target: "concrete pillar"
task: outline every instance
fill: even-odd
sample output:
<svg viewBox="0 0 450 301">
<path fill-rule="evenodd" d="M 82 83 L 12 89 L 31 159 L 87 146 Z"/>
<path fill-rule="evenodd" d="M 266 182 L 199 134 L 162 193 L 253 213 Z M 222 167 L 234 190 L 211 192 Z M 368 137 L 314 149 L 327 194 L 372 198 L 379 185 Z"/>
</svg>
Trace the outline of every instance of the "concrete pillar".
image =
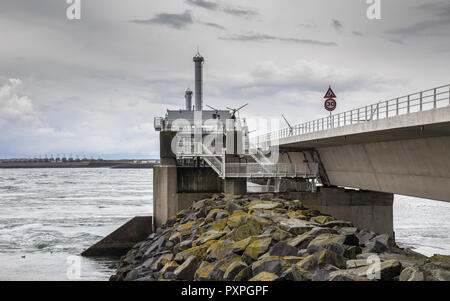
<svg viewBox="0 0 450 301">
<path fill-rule="evenodd" d="M 178 207 L 177 200 L 177 166 L 155 166 L 153 169 L 153 218 L 155 227 L 159 227 L 169 218 L 177 214 Z"/>
<path fill-rule="evenodd" d="M 389 233 L 394 239 L 393 222 L 393 194 L 387 193 L 346 189 L 342 188 L 326 187 L 318 187 L 317 192 L 291 192 L 286 194 L 289 198 L 301 200 L 306 207 L 318 210 L 325 214 L 329 214 L 339 219 L 351 221 L 358 228 L 371 230 L 377 233 Z"/>
<path fill-rule="evenodd" d="M 247 192 L 247 179 L 245 178 L 232 178 L 228 179 L 224 179 L 224 193 L 228 194 L 239 195 L 246 194 Z"/>
</svg>

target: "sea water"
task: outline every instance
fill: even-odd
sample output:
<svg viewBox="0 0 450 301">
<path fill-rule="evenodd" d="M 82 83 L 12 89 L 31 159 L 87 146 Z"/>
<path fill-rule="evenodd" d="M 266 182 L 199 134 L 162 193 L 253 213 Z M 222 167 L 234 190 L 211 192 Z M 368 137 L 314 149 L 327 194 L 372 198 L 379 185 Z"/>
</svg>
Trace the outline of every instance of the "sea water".
<svg viewBox="0 0 450 301">
<path fill-rule="evenodd" d="M 112 258 L 102 258 L 94 259 L 79 257 L 80 253 L 136 215 L 152 215 L 152 169 L 115 169 L 101 168 L 99 169 L 0 169 L 0 280 L 107 280 L 115 271 Z M 435 254 L 450 254 L 450 203 L 440 202 L 402 196 L 395 196 L 394 207 L 394 225 L 397 242 L 401 247 L 409 247 L 428 256 Z"/>
</svg>

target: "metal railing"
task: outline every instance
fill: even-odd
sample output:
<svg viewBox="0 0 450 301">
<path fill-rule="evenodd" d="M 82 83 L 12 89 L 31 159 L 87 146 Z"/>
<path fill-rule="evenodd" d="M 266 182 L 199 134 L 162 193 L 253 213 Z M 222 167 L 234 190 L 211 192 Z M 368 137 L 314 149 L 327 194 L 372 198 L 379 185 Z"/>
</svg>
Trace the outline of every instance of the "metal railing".
<svg viewBox="0 0 450 301">
<path fill-rule="evenodd" d="M 330 129 L 345 126 L 402 115 L 439 108 L 450 106 L 450 85 L 445 85 L 412 94 L 380 102 L 348 111 L 296 125 L 290 128 L 286 128 L 255 137 L 250 140 L 257 145 L 266 144 L 271 141 L 274 141 L 291 136 L 311 133 Z"/>
<path fill-rule="evenodd" d="M 284 163 L 270 164 L 248 163 L 225 163 L 225 171 L 226 177 L 234 177 L 257 178 L 277 178 L 275 177 L 284 178 L 289 177 L 316 178 L 318 174 L 318 163 L 304 163 L 296 164 Z"/>
</svg>

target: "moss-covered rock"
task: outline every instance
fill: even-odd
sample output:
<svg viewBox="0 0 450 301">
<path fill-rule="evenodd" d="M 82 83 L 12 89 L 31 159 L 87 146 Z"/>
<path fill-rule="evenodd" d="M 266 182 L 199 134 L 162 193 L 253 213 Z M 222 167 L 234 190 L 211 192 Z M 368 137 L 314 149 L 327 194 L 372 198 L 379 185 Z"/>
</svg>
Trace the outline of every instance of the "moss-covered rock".
<svg viewBox="0 0 450 301">
<path fill-rule="evenodd" d="M 195 272 L 194 276 L 194 280 L 199 281 L 206 281 L 210 280 L 208 276 L 214 267 L 215 264 L 213 263 L 206 262 L 204 261 Z"/>
<path fill-rule="evenodd" d="M 120 261 L 116 275 L 111 276 L 111 280 L 223 280 L 246 281 L 288 280 L 303 281 L 314 280 L 351 281 L 376 280 L 367 275 L 379 275 L 379 280 L 450 280 L 450 256 L 435 256 L 428 258 L 411 250 L 398 248 L 389 234 L 381 235 L 354 227 L 351 222 L 337 220 L 316 210 L 306 209 L 299 200 L 287 200 L 272 194 L 248 195 L 238 196 L 215 194 L 210 197 L 194 203 L 171 218 L 145 240 L 135 245 Z M 379 266 L 373 265 L 378 262 Z"/>
<path fill-rule="evenodd" d="M 209 230 L 211 231 L 209 231 L 204 233 L 196 240 L 192 243 L 196 246 L 202 245 L 209 241 L 216 240 L 228 233 L 224 231 Z"/>
<path fill-rule="evenodd" d="M 244 254 L 248 256 L 254 260 L 258 259 L 258 257 L 268 251 L 270 245 L 272 241 L 272 239 L 269 235 L 268 237 L 264 237 L 261 239 L 256 239 L 248 245 L 244 253 Z"/>
<path fill-rule="evenodd" d="M 239 226 L 235 229 L 228 233 L 227 238 L 229 238 L 234 241 L 240 241 L 244 239 L 249 237 L 254 236 L 261 234 L 261 225 L 253 220 L 252 220 L 247 223 L 246 223 Z"/>
<path fill-rule="evenodd" d="M 195 246 L 179 253 L 177 253 L 174 260 L 178 262 L 182 262 L 192 255 L 195 255 L 199 257 L 203 258 L 205 253 L 209 247 L 215 241 L 209 241 L 204 244 L 199 246 Z"/>
<path fill-rule="evenodd" d="M 319 266 L 324 266 L 329 264 L 335 266 L 339 268 L 345 268 L 346 266 L 346 261 L 344 257 L 332 251 L 327 250 L 323 250 L 320 254 L 318 261 Z"/>
<path fill-rule="evenodd" d="M 243 270 L 249 266 L 244 262 L 241 260 L 235 260 L 237 261 L 233 261 L 227 268 L 224 274 L 223 279 L 229 281 L 234 280 L 237 275 Z"/>
<path fill-rule="evenodd" d="M 320 224 L 324 224 L 328 222 L 336 220 L 333 217 L 329 216 L 320 215 L 320 216 L 313 217 L 312 220 Z"/>
<path fill-rule="evenodd" d="M 177 279 L 184 280 L 190 280 L 190 281 L 194 280 L 194 276 L 199 265 L 201 260 L 199 256 L 191 255 L 190 257 L 186 259 L 186 261 L 175 269 L 174 274 Z"/>
<path fill-rule="evenodd" d="M 278 279 L 279 278 L 276 274 L 267 272 L 262 272 L 258 274 L 250 279 L 249 281 L 274 281 Z"/>
<path fill-rule="evenodd" d="M 226 257 L 231 254 L 232 254 L 233 248 L 235 243 L 231 240 L 221 240 L 213 243 L 208 249 L 206 253 L 206 259 L 211 261 L 214 260 L 220 259 Z"/>
</svg>

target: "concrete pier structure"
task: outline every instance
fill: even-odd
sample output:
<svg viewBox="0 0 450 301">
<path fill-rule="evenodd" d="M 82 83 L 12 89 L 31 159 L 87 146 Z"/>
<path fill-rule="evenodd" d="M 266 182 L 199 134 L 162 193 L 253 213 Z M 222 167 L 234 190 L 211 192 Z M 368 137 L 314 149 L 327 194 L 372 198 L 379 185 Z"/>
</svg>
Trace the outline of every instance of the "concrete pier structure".
<svg viewBox="0 0 450 301">
<path fill-rule="evenodd" d="M 356 227 L 373 231 L 377 233 L 389 233 L 394 239 L 393 222 L 393 194 L 388 193 L 348 189 L 333 187 L 318 187 L 317 192 L 290 192 L 286 194 L 289 198 L 301 200 L 306 207 L 317 210 L 323 213 L 331 215 L 338 219 L 351 221 Z"/>
<path fill-rule="evenodd" d="M 223 182 L 211 168 L 207 167 L 192 168 L 188 167 L 166 166 L 155 166 L 153 174 L 153 208 L 154 224 L 157 228 L 171 217 L 176 215 L 181 210 L 191 205 L 193 201 L 199 200 L 207 197 L 215 193 L 219 193 L 223 192 Z"/>
</svg>

